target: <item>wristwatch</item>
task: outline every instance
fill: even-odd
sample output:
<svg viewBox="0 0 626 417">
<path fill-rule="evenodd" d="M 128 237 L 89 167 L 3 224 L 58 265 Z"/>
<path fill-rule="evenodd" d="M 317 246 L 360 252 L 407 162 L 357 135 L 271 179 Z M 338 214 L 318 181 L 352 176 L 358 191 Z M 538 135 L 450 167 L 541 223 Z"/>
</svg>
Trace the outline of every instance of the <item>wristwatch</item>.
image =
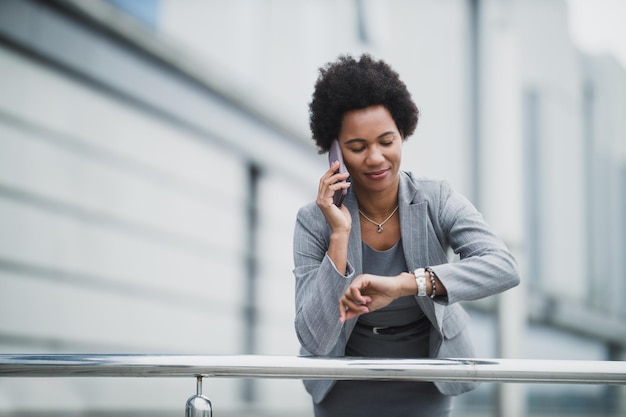
<svg viewBox="0 0 626 417">
<path fill-rule="evenodd" d="M 413 271 L 413 273 L 415 276 L 418 291 L 417 292 L 417 296 L 424 297 L 422 296 L 427 296 L 427 291 L 425 273 L 425 269 L 423 268 L 418 268 Z"/>
</svg>

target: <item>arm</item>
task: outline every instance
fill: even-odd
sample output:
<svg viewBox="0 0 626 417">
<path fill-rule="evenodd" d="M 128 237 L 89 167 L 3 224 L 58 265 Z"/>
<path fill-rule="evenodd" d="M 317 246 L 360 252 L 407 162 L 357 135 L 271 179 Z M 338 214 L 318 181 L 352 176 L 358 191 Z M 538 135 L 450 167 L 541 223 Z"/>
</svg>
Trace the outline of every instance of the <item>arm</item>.
<svg viewBox="0 0 626 417">
<path fill-rule="evenodd" d="M 443 182 L 440 186 L 439 199 L 434 201 L 431 214 L 434 218 L 433 225 L 440 241 L 447 242 L 454 252 L 460 256 L 459 262 L 430 265 L 438 278 L 436 301 L 445 304 L 449 304 L 465 300 L 474 300 L 490 296 L 502 292 L 519 284 L 520 278 L 516 261 L 503 242 L 484 220 L 482 216 L 466 198 L 450 189 L 447 183 Z M 440 288 L 446 290 L 446 297 L 440 297 Z"/>
<path fill-rule="evenodd" d="M 367 274 L 359 275 L 350 285 L 339 300 L 339 310 L 340 320 L 342 323 L 357 316 L 377 310 L 386 306 L 398 298 L 417 294 L 417 286 L 415 274 L 408 272 L 403 272 L 393 279 L 374 275 Z M 439 296 L 446 296 L 446 290 L 436 276 L 432 276 L 435 281 L 436 294 Z M 427 295 L 432 295 L 433 288 L 430 274 L 427 270 L 425 273 Z"/>
<path fill-rule="evenodd" d="M 301 344 L 306 350 L 315 355 L 327 355 L 338 342 L 341 335 L 342 324 L 336 314 L 336 303 L 351 281 L 354 274 L 352 266 L 348 263 L 348 246 L 351 228 L 351 217 L 348 209 L 345 205 L 340 208 L 333 204 L 333 192 L 340 188 L 347 188 L 351 184 L 339 182 L 347 178 L 347 174 L 334 174 L 339 165 L 335 163 L 320 179 L 316 205 L 306 206 L 298 212 L 294 236 L 294 273 L 296 280 L 296 312 L 295 325 L 296 333 Z"/>
<path fill-rule="evenodd" d="M 339 167 L 339 163 L 337 160 L 322 177 L 319 184 L 318 195 L 316 203 L 331 229 L 331 233 L 327 251 L 329 257 L 339 272 L 345 275 L 347 264 L 348 245 L 351 228 L 351 217 L 349 211 L 346 206 L 336 207 L 333 202 L 333 195 L 335 191 L 341 188 L 347 189 L 351 183 L 341 183 L 341 181 L 347 179 L 348 173 L 340 174 L 335 172 Z"/>
<path fill-rule="evenodd" d="M 519 274 L 515 260 L 502 241 L 493 232 L 470 202 L 459 194 L 453 192 L 445 182 L 429 182 L 422 183 L 423 197 L 428 203 L 430 223 L 437 237 L 431 240 L 431 244 L 440 244 L 442 249 L 449 246 L 462 258 L 460 262 L 448 263 L 444 251 L 431 250 L 429 262 L 434 274 L 436 293 L 435 301 L 442 304 L 449 304 L 460 301 L 481 298 L 501 292 L 519 284 Z M 409 295 L 416 295 L 417 287 L 413 273 L 403 273 L 391 280 L 367 274 L 356 277 L 339 301 L 339 314 L 342 321 L 382 308 L 398 297 Z M 432 295 L 432 283 L 430 273 L 426 271 L 426 295 Z"/>
<path fill-rule="evenodd" d="M 337 301 L 345 291 L 354 276 L 354 270 L 347 260 L 344 261 L 344 268 L 337 268 L 328 251 L 331 238 L 330 232 L 323 217 L 316 206 L 309 205 L 298 212 L 294 236 L 294 274 L 296 282 L 295 293 L 296 314 L 295 319 L 295 328 L 297 336 L 302 346 L 311 353 L 317 355 L 327 355 L 337 343 L 341 334 L 342 325 L 337 314 Z"/>
</svg>

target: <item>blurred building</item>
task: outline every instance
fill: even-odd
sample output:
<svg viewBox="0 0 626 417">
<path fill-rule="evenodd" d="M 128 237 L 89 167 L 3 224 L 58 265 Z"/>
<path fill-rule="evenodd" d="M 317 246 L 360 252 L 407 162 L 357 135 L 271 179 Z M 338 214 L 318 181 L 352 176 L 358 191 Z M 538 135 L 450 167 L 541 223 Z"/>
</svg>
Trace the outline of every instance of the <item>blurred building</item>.
<svg viewBox="0 0 626 417">
<path fill-rule="evenodd" d="M 331 1 L 69 0 L 5 0 L 0 2 L 0 353 L 165 353 L 297 355 L 298 345 L 293 329 L 292 231 L 297 208 L 315 198 L 317 182 L 327 163 L 309 140 L 307 110 L 318 67 L 342 53 L 369 52 L 395 66 L 423 112 L 416 134 L 405 143 L 404 168 L 422 175 L 446 178 L 477 205 L 520 260 L 524 284 L 500 297 L 469 304 L 480 357 L 607 360 L 626 360 L 626 307 L 621 301 L 626 293 L 626 123 L 620 112 L 626 105 L 626 71 L 612 57 L 581 55 L 568 34 L 566 2 L 562 0 Z M 0 415 L 114 413 L 164 415 L 182 414 L 184 401 L 195 392 L 195 380 L 111 378 L 0 379 Z M 626 400 L 623 388 L 596 386 L 486 384 L 456 401 L 457 415 L 557 416 L 572 415 L 623 416 Z M 207 379 L 203 390 L 213 401 L 216 415 L 310 415 L 309 398 L 298 380 Z"/>
</svg>

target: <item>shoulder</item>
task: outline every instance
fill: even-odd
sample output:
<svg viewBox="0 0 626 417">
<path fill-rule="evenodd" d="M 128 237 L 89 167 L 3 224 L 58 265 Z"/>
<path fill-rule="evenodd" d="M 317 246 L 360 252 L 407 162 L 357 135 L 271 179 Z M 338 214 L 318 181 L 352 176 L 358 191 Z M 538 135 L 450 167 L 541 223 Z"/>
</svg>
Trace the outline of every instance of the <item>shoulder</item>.
<svg viewBox="0 0 626 417">
<path fill-rule="evenodd" d="M 403 172 L 401 179 L 401 197 L 406 204 L 426 204 L 429 212 L 431 216 L 453 218 L 463 213 L 475 212 L 476 208 L 466 197 L 459 192 L 453 189 L 449 181 L 441 179 L 436 179 L 425 177 L 416 177 L 408 172 Z"/>
<path fill-rule="evenodd" d="M 308 253 L 316 250 L 320 258 L 327 249 L 329 243 L 330 229 L 321 211 L 314 201 L 305 205 L 299 209 L 297 214 L 294 232 L 294 246 L 299 251 L 303 253 Z"/>
<path fill-rule="evenodd" d="M 297 215 L 297 219 L 300 220 L 313 219 L 319 216 L 322 216 L 322 214 L 315 202 L 311 202 L 299 208 Z"/>
<path fill-rule="evenodd" d="M 445 180 L 426 177 L 418 177 L 407 171 L 401 171 L 400 176 L 400 192 L 403 197 L 411 203 L 430 202 L 431 204 L 444 200 L 453 192 L 449 182 Z"/>
<path fill-rule="evenodd" d="M 312 232 L 318 233 L 324 230 L 327 226 L 326 221 L 321 211 L 315 202 L 311 202 L 299 208 L 296 218 L 297 227 L 302 227 Z"/>
</svg>

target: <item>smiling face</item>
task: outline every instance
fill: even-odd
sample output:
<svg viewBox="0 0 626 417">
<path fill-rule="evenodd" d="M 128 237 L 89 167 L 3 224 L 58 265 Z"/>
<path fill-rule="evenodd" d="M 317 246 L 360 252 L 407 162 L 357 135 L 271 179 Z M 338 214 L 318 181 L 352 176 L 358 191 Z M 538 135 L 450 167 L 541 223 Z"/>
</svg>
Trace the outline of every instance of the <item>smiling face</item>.
<svg viewBox="0 0 626 417">
<path fill-rule="evenodd" d="M 399 180 L 398 173 L 400 167 L 403 138 L 389 112 L 385 107 L 379 105 L 351 111 L 344 113 L 339 139 L 345 164 L 351 176 L 352 186 L 360 199 L 388 192 L 397 193 L 397 189 Z"/>
</svg>

